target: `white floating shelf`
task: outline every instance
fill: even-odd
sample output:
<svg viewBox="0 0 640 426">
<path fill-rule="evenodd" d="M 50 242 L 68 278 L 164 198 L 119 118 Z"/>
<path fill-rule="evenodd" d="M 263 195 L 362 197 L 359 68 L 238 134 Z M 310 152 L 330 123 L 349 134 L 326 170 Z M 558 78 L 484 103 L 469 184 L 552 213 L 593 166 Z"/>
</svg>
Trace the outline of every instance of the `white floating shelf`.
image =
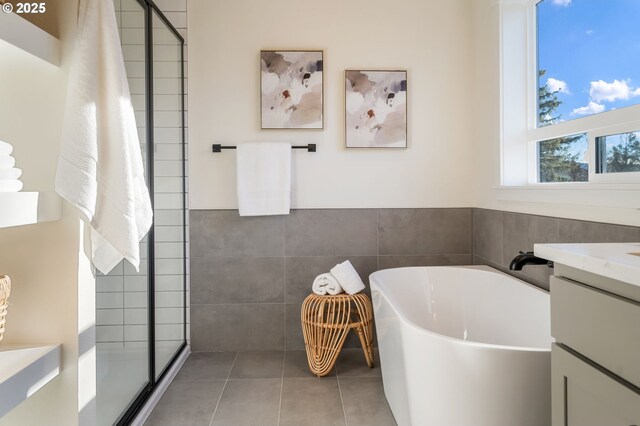
<svg viewBox="0 0 640 426">
<path fill-rule="evenodd" d="M 61 365 L 60 344 L 50 346 L 33 347 L 21 346 L 0 346 L 0 417 L 2 417 L 19 404 L 31 396 L 60 373 Z"/>
<path fill-rule="evenodd" d="M 25 51 L 47 62 L 56 66 L 60 66 L 60 41 L 48 33 L 19 16 L 14 13 L 2 13 L 0 15 L 0 39 Z"/>
<path fill-rule="evenodd" d="M 59 220 L 61 216 L 61 199 L 55 193 L 43 192 L 16 192 L 14 193 L 0 193 L 0 228 L 12 227 L 33 224 L 43 222 Z"/>
</svg>

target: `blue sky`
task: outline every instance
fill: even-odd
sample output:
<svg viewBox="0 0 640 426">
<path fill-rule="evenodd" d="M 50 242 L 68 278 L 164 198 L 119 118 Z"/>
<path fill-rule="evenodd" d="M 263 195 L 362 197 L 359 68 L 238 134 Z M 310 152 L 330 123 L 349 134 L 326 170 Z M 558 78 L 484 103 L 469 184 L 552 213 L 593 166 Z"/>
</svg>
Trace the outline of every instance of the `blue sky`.
<svg viewBox="0 0 640 426">
<path fill-rule="evenodd" d="M 538 69 L 546 69 L 547 73 L 539 82 L 541 86 L 548 83 L 551 88 L 561 91 L 557 95 L 563 103 L 558 110 L 562 120 L 569 120 L 596 113 L 640 103 L 640 15 L 640 0 L 543 0 L 538 6 Z"/>
</svg>

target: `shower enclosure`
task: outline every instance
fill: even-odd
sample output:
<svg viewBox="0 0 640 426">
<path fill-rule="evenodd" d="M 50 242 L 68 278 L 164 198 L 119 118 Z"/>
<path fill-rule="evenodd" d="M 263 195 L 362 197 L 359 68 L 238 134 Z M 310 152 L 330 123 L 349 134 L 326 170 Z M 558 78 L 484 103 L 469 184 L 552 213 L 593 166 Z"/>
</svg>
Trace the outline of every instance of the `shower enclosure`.
<svg viewBox="0 0 640 426">
<path fill-rule="evenodd" d="M 185 175 L 183 38 L 150 0 L 114 0 L 126 71 L 135 111 L 141 148 L 154 212 L 154 223 L 149 233 L 140 244 L 141 259 L 140 271 L 136 270 L 125 260 L 108 274 L 96 276 L 97 421 L 99 425 L 125 424 L 133 418 L 186 344 L 186 188 Z"/>
</svg>

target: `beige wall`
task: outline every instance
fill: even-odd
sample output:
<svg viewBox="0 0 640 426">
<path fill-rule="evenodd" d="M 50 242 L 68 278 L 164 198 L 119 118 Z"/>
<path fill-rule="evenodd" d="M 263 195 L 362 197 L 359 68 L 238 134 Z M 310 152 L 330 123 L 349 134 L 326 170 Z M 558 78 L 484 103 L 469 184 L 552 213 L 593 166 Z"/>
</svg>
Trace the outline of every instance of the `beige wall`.
<svg viewBox="0 0 640 426">
<path fill-rule="evenodd" d="M 500 57 L 499 9 L 498 0 L 473 0 L 473 27 L 472 31 L 474 72 L 473 77 L 473 100 L 472 122 L 474 138 L 472 167 L 474 171 L 473 185 L 475 197 L 472 201 L 472 206 L 485 208 L 544 215 L 638 226 L 640 222 L 640 210 L 633 208 L 622 208 L 614 206 L 629 204 L 629 193 L 621 191 L 604 191 L 611 202 L 609 207 L 598 206 L 599 202 L 592 197 L 603 197 L 603 192 L 588 190 L 573 190 L 544 194 L 535 191 L 523 192 L 517 197 L 538 198 L 540 202 L 528 202 L 505 200 L 509 195 L 503 190 L 496 189 L 500 184 Z"/>
<path fill-rule="evenodd" d="M 0 272 L 10 275 L 14 284 L 11 296 L 6 335 L 2 344 L 31 344 L 62 343 L 63 370 L 59 376 L 0 420 L 0 425 L 57 425 L 72 426 L 78 423 L 78 413 L 87 401 L 92 401 L 95 386 L 91 387 L 91 377 L 95 375 L 95 366 L 78 366 L 79 336 L 90 341 L 92 318 L 95 314 L 92 276 L 80 253 L 80 227 L 76 214 L 65 206 L 61 220 L 47 223 L 0 230 Z M 66 0 L 58 4 L 64 12 L 57 27 L 62 37 L 63 56 L 62 67 L 53 66 L 12 46 L 0 41 L 0 111 L 0 138 L 13 144 L 17 166 L 23 169 L 23 181 L 27 191 L 52 191 L 60 139 L 62 114 L 66 88 L 66 68 L 70 36 L 76 24 L 76 0 Z M 78 381 L 85 383 L 82 396 L 78 391 Z M 91 356 L 90 349 L 83 359 Z"/>
<path fill-rule="evenodd" d="M 281 0 L 274 2 L 247 0 L 226 1 L 188 0 L 189 50 L 189 141 L 190 205 L 192 209 L 236 208 L 235 152 L 211 153 L 211 143 L 235 144 L 245 141 L 279 140 L 302 144 L 317 143 L 318 153 L 294 152 L 293 208 L 469 206 L 471 199 L 469 186 L 471 153 L 470 101 L 472 56 L 470 30 L 472 8 L 470 0 L 368 0 L 328 0 L 320 2 L 308 0 Z M 259 50 L 266 49 L 325 49 L 324 103 L 325 131 L 260 131 Z M 344 150 L 344 73 L 346 69 L 404 68 L 408 70 L 409 101 L 408 106 L 409 148 L 405 150 Z"/>
</svg>

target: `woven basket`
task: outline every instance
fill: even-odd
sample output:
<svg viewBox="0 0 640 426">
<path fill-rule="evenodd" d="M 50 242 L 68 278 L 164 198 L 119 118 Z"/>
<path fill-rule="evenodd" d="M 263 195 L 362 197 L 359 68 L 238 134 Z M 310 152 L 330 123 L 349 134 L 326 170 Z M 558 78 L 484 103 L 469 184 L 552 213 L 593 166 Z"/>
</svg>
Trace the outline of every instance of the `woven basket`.
<svg viewBox="0 0 640 426">
<path fill-rule="evenodd" d="M 11 286 L 11 282 L 8 276 L 4 275 L 0 277 L 0 342 L 2 341 L 5 330 L 6 316 L 7 315 L 8 299 L 10 294 Z"/>
</svg>

